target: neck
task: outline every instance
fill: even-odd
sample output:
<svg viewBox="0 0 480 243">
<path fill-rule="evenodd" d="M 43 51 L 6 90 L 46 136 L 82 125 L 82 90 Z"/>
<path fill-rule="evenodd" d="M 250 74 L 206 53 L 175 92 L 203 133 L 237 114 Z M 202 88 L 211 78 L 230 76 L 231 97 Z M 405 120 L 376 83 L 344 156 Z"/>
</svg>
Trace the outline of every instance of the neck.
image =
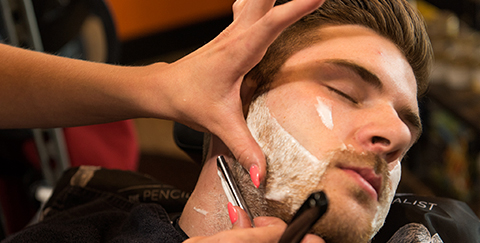
<svg viewBox="0 0 480 243">
<path fill-rule="evenodd" d="M 198 182 L 185 207 L 180 218 L 179 223 L 180 226 L 189 237 L 214 235 L 214 234 L 231 228 L 231 225 L 228 214 L 227 205 L 228 201 L 225 195 L 219 178 L 217 174 L 216 157 L 221 153 L 209 153 L 216 155 L 209 156 L 202 169 Z"/>
</svg>

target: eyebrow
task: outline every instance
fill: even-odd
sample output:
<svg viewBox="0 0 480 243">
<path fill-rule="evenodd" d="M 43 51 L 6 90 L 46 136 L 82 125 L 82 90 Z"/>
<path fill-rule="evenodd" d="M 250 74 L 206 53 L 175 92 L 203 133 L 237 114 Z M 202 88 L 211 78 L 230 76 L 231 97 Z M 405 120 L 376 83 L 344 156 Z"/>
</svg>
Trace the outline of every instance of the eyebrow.
<svg viewBox="0 0 480 243">
<path fill-rule="evenodd" d="M 352 71 L 356 74 L 361 77 L 362 81 L 363 81 L 371 85 L 375 88 L 381 91 L 383 91 L 383 84 L 379 77 L 372 72 L 365 68 L 353 62 L 347 60 L 339 59 L 330 59 L 325 61 L 325 63 L 331 64 L 346 68 Z"/>
<path fill-rule="evenodd" d="M 365 68 L 353 62 L 347 60 L 339 59 L 330 59 L 325 61 L 325 63 L 336 65 L 348 69 L 356 74 L 361 77 L 361 80 L 367 83 L 382 92 L 384 88 L 383 84 L 379 77 L 372 72 Z M 419 115 L 410 108 L 405 106 L 399 110 L 399 114 L 401 114 L 401 118 L 412 125 L 418 132 L 418 133 L 414 141 L 416 142 L 422 134 L 422 124 Z"/>
</svg>

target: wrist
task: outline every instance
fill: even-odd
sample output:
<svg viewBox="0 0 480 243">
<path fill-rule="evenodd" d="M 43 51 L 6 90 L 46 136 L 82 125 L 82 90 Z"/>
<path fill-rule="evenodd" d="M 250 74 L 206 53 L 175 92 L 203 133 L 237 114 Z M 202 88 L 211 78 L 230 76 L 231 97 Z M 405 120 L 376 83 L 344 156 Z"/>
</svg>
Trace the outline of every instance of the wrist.
<svg viewBox="0 0 480 243">
<path fill-rule="evenodd" d="M 130 68 L 128 72 L 127 84 L 125 90 L 126 90 L 129 101 L 134 109 L 134 114 L 135 118 L 148 118 L 171 119 L 175 118 L 173 106 L 175 91 L 174 92 L 175 81 L 173 76 L 169 74 L 169 68 L 170 64 L 164 63 L 157 63 L 146 66 Z"/>
</svg>

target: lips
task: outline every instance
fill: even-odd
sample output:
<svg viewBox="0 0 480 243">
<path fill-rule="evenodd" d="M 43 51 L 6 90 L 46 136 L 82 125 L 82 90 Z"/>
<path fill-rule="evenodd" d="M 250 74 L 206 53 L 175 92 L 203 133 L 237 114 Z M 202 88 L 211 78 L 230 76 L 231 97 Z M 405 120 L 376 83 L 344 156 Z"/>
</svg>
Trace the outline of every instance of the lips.
<svg viewBox="0 0 480 243">
<path fill-rule="evenodd" d="M 373 198 L 378 201 L 382 184 L 382 175 L 379 175 L 375 173 L 373 169 L 369 168 L 344 167 L 346 168 L 341 168 L 342 170 L 352 176 L 362 188 L 368 192 L 372 197 Z"/>
</svg>

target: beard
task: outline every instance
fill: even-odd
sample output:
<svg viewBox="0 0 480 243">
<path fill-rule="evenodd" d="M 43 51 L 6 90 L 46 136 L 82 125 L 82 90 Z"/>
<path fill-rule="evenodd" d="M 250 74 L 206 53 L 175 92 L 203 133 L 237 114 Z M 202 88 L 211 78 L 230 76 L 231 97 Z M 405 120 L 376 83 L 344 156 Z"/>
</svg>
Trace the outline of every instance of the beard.
<svg viewBox="0 0 480 243">
<path fill-rule="evenodd" d="M 235 161 L 233 169 L 234 176 L 238 181 L 239 187 L 253 216 L 273 216 L 278 217 L 288 223 L 311 193 L 324 190 L 329 200 L 329 207 L 326 214 L 314 225 L 312 232 L 320 236 L 328 242 L 368 242 L 382 226 L 388 212 L 390 203 L 394 195 L 394 187 L 388 178 L 389 174 L 386 162 L 371 152 L 359 154 L 351 149 L 341 148 L 325 153 L 321 160 L 314 156 L 302 146 L 289 134 L 285 131 L 271 115 L 266 104 L 266 93 L 252 102 L 247 120 L 249 128 L 265 154 L 267 161 L 267 175 L 265 183 L 258 189 L 254 187 L 248 174 L 239 163 Z M 338 166 L 353 166 L 353 165 L 373 168 L 376 174 L 382 175 L 382 187 L 378 193 L 378 204 L 372 200 L 366 191 L 358 187 L 345 184 L 331 185 L 329 177 L 335 177 L 335 170 L 339 171 Z M 345 187 L 350 199 L 346 200 L 336 192 L 338 187 Z"/>
</svg>

